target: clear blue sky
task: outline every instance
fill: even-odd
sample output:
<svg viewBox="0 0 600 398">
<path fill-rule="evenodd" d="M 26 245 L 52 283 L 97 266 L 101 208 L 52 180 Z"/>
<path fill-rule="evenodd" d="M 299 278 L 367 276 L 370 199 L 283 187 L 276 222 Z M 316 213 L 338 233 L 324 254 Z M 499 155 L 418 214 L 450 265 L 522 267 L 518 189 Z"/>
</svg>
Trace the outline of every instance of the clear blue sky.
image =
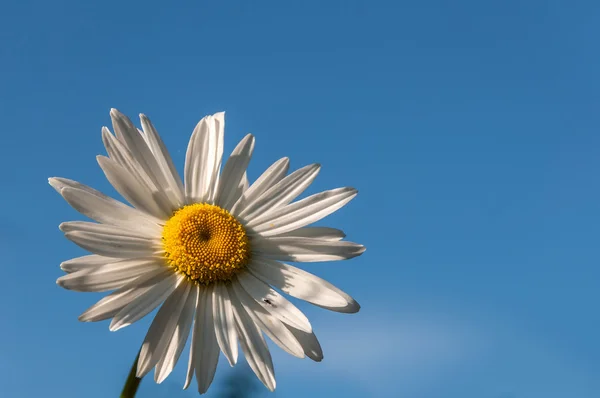
<svg viewBox="0 0 600 398">
<path fill-rule="evenodd" d="M 107 323 L 83 324 L 76 317 L 101 296 L 64 291 L 55 284 L 60 262 L 84 252 L 63 238 L 58 223 L 80 218 L 47 183 L 47 176 L 65 176 L 113 194 L 94 158 L 103 152 L 99 128 L 110 123 L 108 112 L 112 106 L 135 118 L 140 111 L 152 117 L 181 170 L 189 135 L 202 115 L 226 110 L 226 152 L 249 131 L 258 140 L 249 171 L 252 180 L 277 158 L 290 155 L 293 168 L 320 161 L 324 168 L 310 192 L 349 185 L 359 188 L 358 198 L 325 222 L 348 231 L 348 238 L 368 246 L 364 256 L 347 262 L 307 264 L 305 268 L 345 289 L 363 305 L 359 315 L 336 314 L 302 304 L 323 344 L 325 359 L 321 364 L 295 359 L 273 347 L 278 387 L 273 397 L 289 398 L 314 396 L 437 398 L 594 398 L 600 396 L 600 288 L 600 51 L 600 3 L 593 1 L 274 1 L 146 1 L 4 0 L 0 6 L 0 97 L 2 194 L 0 198 L 0 246 L 2 250 L 3 287 L 0 291 L 0 397 L 116 397 L 150 320 L 111 334 Z M 194 389 L 183 391 L 185 359 L 162 386 L 145 379 L 140 397 L 196 397 Z M 222 357 L 211 397 L 231 372 Z"/>
</svg>

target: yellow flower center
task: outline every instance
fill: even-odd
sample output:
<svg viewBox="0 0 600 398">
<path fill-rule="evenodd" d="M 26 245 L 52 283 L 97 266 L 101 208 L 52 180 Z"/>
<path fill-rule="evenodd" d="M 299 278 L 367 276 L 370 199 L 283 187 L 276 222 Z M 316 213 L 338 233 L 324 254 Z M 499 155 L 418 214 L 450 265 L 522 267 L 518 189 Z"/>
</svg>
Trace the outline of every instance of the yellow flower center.
<svg viewBox="0 0 600 398">
<path fill-rule="evenodd" d="M 164 226 L 162 237 L 165 254 L 168 264 L 186 275 L 193 281 L 204 284 L 209 284 L 213 282 L 230 280 L 234 275 L 248 264 L 250 256 L 250 248 L 249 241 L 244 228 L 228 211 L 213 205 L 203 203 L 189 205 L 177 210 Z"/>
</svg>

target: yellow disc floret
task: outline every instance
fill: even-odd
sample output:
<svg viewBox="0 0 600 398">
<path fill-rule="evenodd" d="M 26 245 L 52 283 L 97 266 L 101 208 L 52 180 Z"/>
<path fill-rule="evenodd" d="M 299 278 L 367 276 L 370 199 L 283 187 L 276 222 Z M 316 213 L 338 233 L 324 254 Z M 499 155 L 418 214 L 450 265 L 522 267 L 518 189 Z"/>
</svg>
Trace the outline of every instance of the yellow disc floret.
<svg viewBox="0 0 600 398">
<path fill-rule="evenodd" d="M 168 264 L 197 283 L 208 284 L 213 282 L 230 280 L 234 275 L 248 264 L 250 256 L 250 245 L 245 229 L 228 211 L 217 206 L 202 203 L 189 205 L 178 210 L 165 224 L 162 235 L 163 246 Z"/>
</svg>

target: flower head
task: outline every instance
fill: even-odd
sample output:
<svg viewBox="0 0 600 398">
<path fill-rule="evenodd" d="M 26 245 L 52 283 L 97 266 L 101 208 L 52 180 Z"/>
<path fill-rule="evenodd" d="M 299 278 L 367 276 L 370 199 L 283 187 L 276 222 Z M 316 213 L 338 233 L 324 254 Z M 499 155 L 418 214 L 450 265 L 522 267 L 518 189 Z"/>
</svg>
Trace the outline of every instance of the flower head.
<svg viewBox="0 0 600 398">
<path fill-rule="evenodd" d="M 155 380 L 160 383 L 171 373 L 191 333 L 191 343 L 185 389 L 195 374 L 200 394 L 206 392 L 212 382 L 220 351 L 234 366 L 238 356 L 238 340 L 250 366 L 267 388 L 275 390 L 274 366 L 262 333 L 291 355 L 320 361 L 323 357 L 319 343 L 306 316 L 273 288 L 327 309 L 349 313 L 357 312 L 360 307 L 350 296 L 318 277 L 284 262 L 312 262 L 348 259 L 359 255 L 366 249 L 360 244 L 344 241 L 344 232 L 332 228 L 308 226 L 347 204 L 357 193 L 353 188 L 337 188 L 294 201 L 312 182 L 321 168 L 316 163 L 287 174 L 290 160 L 282 158 L 267 169 L 251 186 L 245 173 L 254 148 L 254 137 L 249 134 L 240 142 L 222 167 L 224 132 L 224 112 L 205 117 L 196 126 L 188 145 L 183 183 L 161 138 L 147 117 L 141 114 L 142 130 L 138 130 L 127 117 L 114 109 L 110 111 L 115 136 L 105 127 L 101 134 L 109 157 L 98 156 L 98 162 L 110 183 L 132 206 L 124 204 L 80 183 L 62 178 L 50 178 L 49 182 L 71 206 L 96 222 L 64 222 L 60 227 L 67 238 L 93 254 L 62 262 L 61 267 L 67 274 L 56 281 L 66 289 L 87 292 L 113 291 L 80 315 L 81 322 L 111 319 L 110 330 L 114 331 L 133 323 L 160 306 L 143 342 L 136 373 L 140 378 L 155 367 Z"/>
</svg>

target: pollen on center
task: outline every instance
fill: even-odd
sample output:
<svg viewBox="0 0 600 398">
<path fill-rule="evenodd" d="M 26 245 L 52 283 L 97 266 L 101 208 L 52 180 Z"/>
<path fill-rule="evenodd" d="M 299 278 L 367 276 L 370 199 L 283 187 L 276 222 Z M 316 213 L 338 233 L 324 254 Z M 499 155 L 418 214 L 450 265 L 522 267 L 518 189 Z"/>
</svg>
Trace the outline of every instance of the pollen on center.
<svg viewBox="0 0 600 398">
<path fill-rule="evenodd" d="M 228 211 L 217 206 L 204 203 L 187 205 L 179 210 L 165 223 L 162 235 L 163 246 L 167 263 L 178 271 L 184 273 L 190 279 L 198 283 L 207 284 L 219 281 L 228 281 L 248 264 L 250 257 L 250 245 L 245 229 Z"/>
</svg>

